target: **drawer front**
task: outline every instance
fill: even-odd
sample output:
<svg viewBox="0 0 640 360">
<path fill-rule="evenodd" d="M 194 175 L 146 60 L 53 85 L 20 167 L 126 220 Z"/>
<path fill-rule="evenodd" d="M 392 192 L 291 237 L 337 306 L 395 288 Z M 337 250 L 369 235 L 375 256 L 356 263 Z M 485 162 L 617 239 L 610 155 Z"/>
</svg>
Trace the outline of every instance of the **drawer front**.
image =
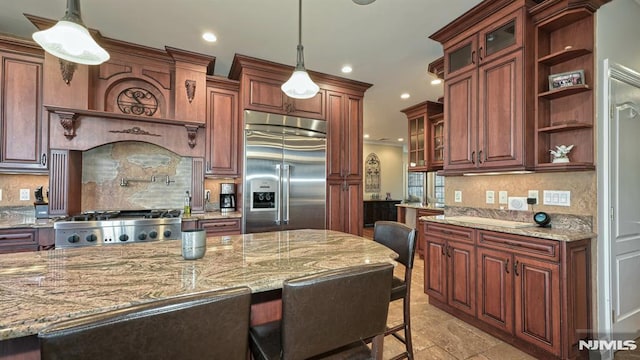
<svg viewBox="0 0 640 360">
<path fill-rule="evenodd" d="M 433 236 L 442 238 L 448 240 L 453 240 L 465 242 L 470 243 L 474 243 L 474 234 L 475 230 L 471 228 L 427 222 L 426 225 L 426 236 L 429 237 Z"/>
<path fill-rule="evenodd" d="M 226 219 L 222 220 L 199 220 L 199 226 L 204 229 L 208 235 L 227 235 L 240 234 L 241 230 L 240 219 Z"/>
<path fill-rule="evenodd" d="M 530 237 L 495 232 L 483 230 L 478 230 L 478 245 L 480 246 L 502 250 L 507 249 L 513 253 L 533 256 L 549 260 L 559 261 L 560 257 L 559 252 L 559 242 L 557 241 Z"/>
<path fill-rule="evenodd" d="M 27 251 L 36 251 L 38 248 L 38 242 L 35 234 L 35 230 L 26 230 L 23 229 L 19 230 L 6 230 L 0 231 L 0 253 L 9 253 Z"/>
<path fill-rule="evenodd" d="M 436 210 L 428 209 L 430 210 L 421 209 L 417 209 L 417 217 L 428 216 L 438 215 L 442 215 L 444 211 L 440 210 Z"/>
</svg>

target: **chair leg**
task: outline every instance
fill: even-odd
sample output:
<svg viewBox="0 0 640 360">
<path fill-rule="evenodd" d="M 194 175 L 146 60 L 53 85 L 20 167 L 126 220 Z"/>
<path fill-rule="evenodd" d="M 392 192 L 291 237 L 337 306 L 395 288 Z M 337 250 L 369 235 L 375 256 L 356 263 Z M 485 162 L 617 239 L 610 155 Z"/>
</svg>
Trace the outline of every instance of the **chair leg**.
<svg viewBox="0 0 640 360">
<path fill-rule="evenodd" d="M 404 328 L 405 340 L 406 350 L 408 355 L 408 359 L 413 360 L 414 358 L 413 352 L 412 341 L 410 321 L 410 297 L 408 292 L 403 301 L 403 313 L 405 326 Z"/>
</svg>

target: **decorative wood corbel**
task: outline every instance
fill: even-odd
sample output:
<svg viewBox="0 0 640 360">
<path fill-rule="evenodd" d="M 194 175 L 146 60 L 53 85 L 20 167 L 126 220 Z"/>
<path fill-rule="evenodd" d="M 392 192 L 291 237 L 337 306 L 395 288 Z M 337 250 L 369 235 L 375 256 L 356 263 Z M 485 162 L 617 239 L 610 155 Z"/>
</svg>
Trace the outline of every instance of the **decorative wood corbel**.
<svg viewBox="0 0 640 360">
<path fill-rule="evenodd" d="M 185 80 L 185 85 L 187 96 L 189 102 L 190 104 L 193 100 L 195 95 L 196 87 L 196 81 L 194 80 Z"/>
<path fill-rule="evenodd" d="M 64 81 L 67 85 L 70 85 L 70 83 L 73 77 L 74 73 L 77 68 L 77 64 L 72 62 L 67 61 L 63 59 L 59 59 L 61 74 Z"/>
<path fill-rule="evenodd" d="M 76 121 L 79 114 L 74 112 L 70 112 L 56 111 L 55 114 L 58 115 L 61 124 L 65 131 L 64 136 L 69 140 L 73 139 L 76 135 L 75 131 L 76 129 Z"/>
<path fill-rule="evenodd" d="M 198 128 L 198 126 L 192 125 L 185 125 L 186 131 L 187 129 L 188 140 L 188 144 L 190 148 L 194 148 L 196 145 L 196 139 Z"/>
</svg>

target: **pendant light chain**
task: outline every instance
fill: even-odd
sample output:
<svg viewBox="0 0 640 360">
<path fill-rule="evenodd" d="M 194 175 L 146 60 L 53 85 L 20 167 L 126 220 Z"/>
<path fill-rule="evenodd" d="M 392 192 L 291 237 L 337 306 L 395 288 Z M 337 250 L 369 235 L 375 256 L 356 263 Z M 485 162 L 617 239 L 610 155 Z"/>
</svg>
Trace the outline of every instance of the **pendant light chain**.
<svg viewBox="0 0 640 360">
<path fill-rule="evenodd" d="M 304 58 L 302 40 L 302 8 L 301 10 L 302 4 L 302 0 L 299 0 L 299 42 L 297 48 L 297 55 L 296 70 L 305 70 L 304 63 Z"/>
</svg>

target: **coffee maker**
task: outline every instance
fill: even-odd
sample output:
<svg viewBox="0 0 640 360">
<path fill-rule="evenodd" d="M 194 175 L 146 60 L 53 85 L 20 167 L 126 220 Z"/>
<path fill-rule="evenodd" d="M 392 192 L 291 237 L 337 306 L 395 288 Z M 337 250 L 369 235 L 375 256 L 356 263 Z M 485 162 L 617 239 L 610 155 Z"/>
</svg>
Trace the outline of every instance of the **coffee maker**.
<svg viewBox="0 0 640 360">
<path fill-rule="evenodd" d="M 222 213 L 236 211 L 236 204 L 235 183 L 221 183 L 220 186 L 220 210 Z"/>
</svg>

